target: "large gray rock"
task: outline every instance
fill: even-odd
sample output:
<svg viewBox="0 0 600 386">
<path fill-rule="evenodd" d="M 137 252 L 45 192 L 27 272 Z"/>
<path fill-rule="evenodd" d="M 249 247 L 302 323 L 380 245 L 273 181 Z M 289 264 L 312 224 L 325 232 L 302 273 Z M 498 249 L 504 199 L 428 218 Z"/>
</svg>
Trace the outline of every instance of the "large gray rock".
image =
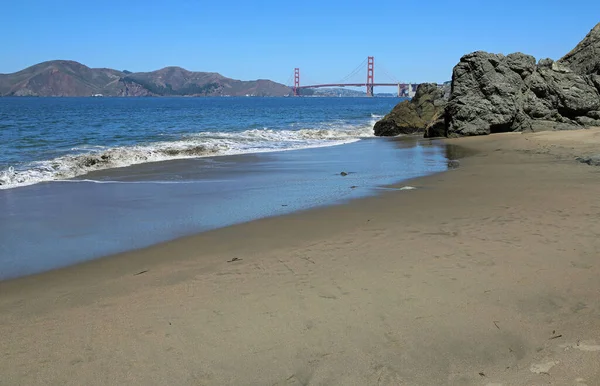
<svg viewBox="0 0 600 386">
<path fill-rule="evenodd" d="M 483 135 L 499 132 L 524 131 L 567 130 L 600 125 L 600 22 L 572 51 L 556 62 L 551 59 L 541 59 L 537 64 L 534 57 L 521 53 L 514 53 L 506 56 L 479 51 L 463 56 L 454 69 L 449 95 L 430 85 L 423 86 L 412 101 L 398 104 L 393 111 L 375 125 L 375 135 L 390 135 L 424 133 L 425 137 L 443 136 L 456 137 L 460 136 Z"/>
<path fill-rule="evenodd" d="M 574 50 L 558 62 L 543 58 L 537 65 L 534 57 L 520 53 L 511 54 L 507 56 L 479 51 L 463 56 L 453 71 L 451 96 L 445 111 L 446 135 L 452 137 L 489 134 L 499 132 L 522 131 L 557 130 L 573 129 L 600 124 L 600 25 L 599 23 Z"/>
<path fill-rule="evenodd" d="M 374 132 L 376 136 L 396 136 L 402 134 L 422 134 L 432 122 L 444 121 L 444 109 L 447 102 L 447 90 L 439 87 L 434 83 L 425 83 L 418 86 L 414 97 L 410 100 L 401 102 L 395 106 L 393 110 L 374 125 Z"/>
<path fill-rule="evenodd" d="M 522 76 L 527 77 L 535 70 L 535 61 L 533 57 L 521 54 L 512 54 L 507 57 L 500 54 L 494 54 L 478 51 L 462 57 L 458 65 L 453 69 L 452 87 L 451 96 L 446 111 L 449 136 L 458 136 L 481 135 L 503 131 L 513 131 L 527 125 L 523 110 L 523 102 L 527 88 Z"/>
</svg>

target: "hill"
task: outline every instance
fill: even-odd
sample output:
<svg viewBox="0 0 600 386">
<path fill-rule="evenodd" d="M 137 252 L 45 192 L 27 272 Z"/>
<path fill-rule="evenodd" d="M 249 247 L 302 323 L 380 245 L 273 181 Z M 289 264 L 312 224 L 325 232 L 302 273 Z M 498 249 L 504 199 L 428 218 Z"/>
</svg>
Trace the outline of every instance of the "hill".
<svg viewBox="0 0 600 386">
<path fill-rule="evenodd" d="M 336 88 L 318 88 L 316 89 L 307 89 L 313 91 L 314 95 L 318 96 L 339 97 L 362 97 L 366 96 L 366 92 L 362 91 L 352 90 L 354 89 Z"/>
<path fill-rule="evenodd" d="M 167 67 L 156 71 L 135 73 L 105 68 L 90 68 L 76 61 L 56 60 L 37 64 L 12 74 L 0 74 L 0 96 L 91 96 L 99 94 L 106 96 L 278 96 L 291 95 L 290 87 L 268 80 L 241 81 L 225 77 L 217 73 L 205 72 L 193 72 L 177 67 Z"/>
<path fill-rule="evenodd" d="M 152 95 L 204 96 L 243 96 L 247 95 L 258 96 L 284 96 L 290 94 L 290 87 L 268 80 L 243 81 L 227 78 L 217 73 L 207 72 L 192 72 L 179 67 L 167 67 L 157 71 L 142 73 L 134 73 L 124 76 L 122 81 L 127 88 L 133 86 L 136 91 L 140 87 Z"/>
</svg>

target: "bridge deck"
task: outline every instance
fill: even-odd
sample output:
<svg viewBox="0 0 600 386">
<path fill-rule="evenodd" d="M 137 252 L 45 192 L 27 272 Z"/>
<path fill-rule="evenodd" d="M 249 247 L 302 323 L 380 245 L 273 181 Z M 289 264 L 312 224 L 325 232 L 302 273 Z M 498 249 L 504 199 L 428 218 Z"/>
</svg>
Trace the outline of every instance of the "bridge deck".
<svg viewBox="0 0 600 386">
<path fill-rule="evenodd" d="M 366 87 L 368 83 L 349 83 L 345 84 L 327 84 L 307 85 L 299 86 L 296 88 L 303 89 L 312 88 L 335 87 Z M 398 87 L 396 86 L 405 87 L 409 84 L 402 83 L 374 83 L 373 86 L 393 86 Z"/>
</svg>

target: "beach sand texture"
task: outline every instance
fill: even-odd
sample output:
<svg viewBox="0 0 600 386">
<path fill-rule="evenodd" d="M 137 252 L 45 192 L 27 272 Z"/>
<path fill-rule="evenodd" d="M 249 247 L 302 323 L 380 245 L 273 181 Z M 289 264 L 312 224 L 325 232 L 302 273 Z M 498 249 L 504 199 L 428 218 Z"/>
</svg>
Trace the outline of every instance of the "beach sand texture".
<svg viewBox="0 0 600 386">
<path fill-rule="evenodd" d="M 417 190 L 384 190 L 380 195 L 333 206 L 229 227 L 35 276 L 0 282 L 0 385 L 564 385 L 600 385 L 600 168 L 574 161 L 576 156 L 599 153 L 600 128 L 579 131 L 526 134 L 511 133 L 446 141 L 459 153 L 469 154 L 455 170 L 403 183 Z"/>
</svg>

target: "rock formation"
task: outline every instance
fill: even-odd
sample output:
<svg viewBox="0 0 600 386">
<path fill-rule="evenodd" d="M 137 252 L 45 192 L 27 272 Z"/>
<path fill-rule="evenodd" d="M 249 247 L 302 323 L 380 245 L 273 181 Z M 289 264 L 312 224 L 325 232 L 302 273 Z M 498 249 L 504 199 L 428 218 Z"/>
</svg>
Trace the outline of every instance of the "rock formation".
<svg viewBox="0 0 600 386">
<path fill-rule="evenodd" d="M 451 82 L 445 82 L 442 86 L 440 90 L 442 91 L 442 97 L 436 100 L 437 105 L 440 107 L 439 113 L 435 114 L 432 118 L 427 124 L 425 128 L 424 137 L 427 138 L 438 137 L 442 137 L 446 135 L 445 115 L 445 111 L 447 103 L 451 94 Z"/>
<path fill-rule="evenodd" d="M 554 62 L 550 59 L 541 59 L 537 65 L 534 57 L 520 53 L 516 53 L 505 56 L 500 54 L 492 54 L 481 51 L 465 55 L 453 71 L 451 96 L 446 109 L 446 135 L 451 137 L 488 134 L 498 132 L 556 130 L 581 128 L 585 126 L 600 126 L 600 57 L 600 23 L 586 37 L 576 48 L 559 61 Z"/>
<path fill-rule="evenodd" d="M 535 57 L 518 52 L 506 56 L 479 51 L 463 56 L 453 70 L 450 97 L 442 114 L 436 109 L 434 114 L 423 114 L 417 107 L 422 103 L 416 96 L 412 102 L 403 102 L 375 126 L 375 135 L 394 135 L 425 127 L 425 136 L 444 136 L 453 137 L 489 134 L 499 132 L 557 130 L 574 129 L 592 126 L 600 126 L 600 24 L 597 24 L 590 32 L 572 51 L 556 62 L 550 59 L 543 59 L 536 63 Z"/>
<path fill-rule="evenodd" d="M 404 101 L 395 106 L 393 110 L 382 119 L 375 124 L 374 129 L 375 135 L 380 136 L 395 136 L 401 134 L 420 134 L 425 132 L 428 126 L 432 125 L 437 121 L 436 129 L 438 128 L 439 122 L 443 122 L 443 114 L 447 99 L 446 93 L 444 89 L 439 87 L 434 83 L 426 83 L 418 86 L 414 97 L 410 100 Z"/>
<path fill-rule="evenodd" d="M 584 75 L 600 75 L 600 22 L 589 33 L 573 50 L 560 59 L 561 64 L 565 65 L 577 74 Z"/>
</svg>

